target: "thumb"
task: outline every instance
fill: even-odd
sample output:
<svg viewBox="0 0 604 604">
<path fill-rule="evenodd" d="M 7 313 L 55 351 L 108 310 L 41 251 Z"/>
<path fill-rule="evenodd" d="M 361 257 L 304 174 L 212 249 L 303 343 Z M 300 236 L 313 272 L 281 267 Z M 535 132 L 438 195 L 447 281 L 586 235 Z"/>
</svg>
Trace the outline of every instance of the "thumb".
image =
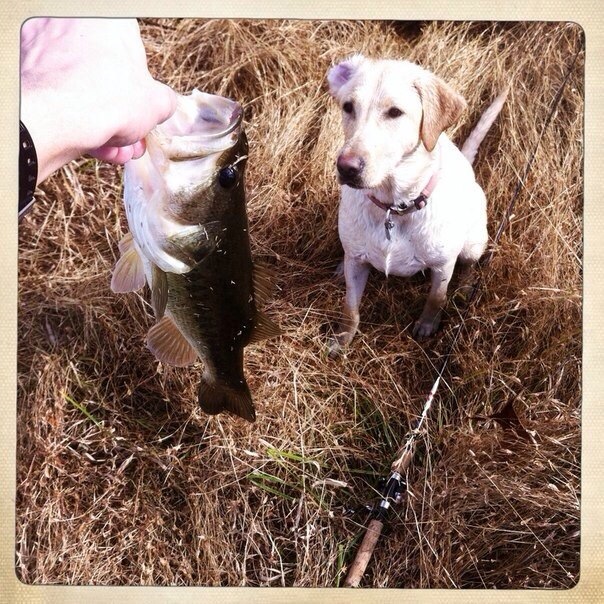
<svg viewBox="0 0 604 604">
<path fill-rule="evenodd" d="M 149 95 L 149 115 L 152 116 L 155 122 L 154 125 L 164 122 L 175 112 L 177 103 L 177 96 L 174 90 L 165 84 L 154 79 Z"/>
</svg>

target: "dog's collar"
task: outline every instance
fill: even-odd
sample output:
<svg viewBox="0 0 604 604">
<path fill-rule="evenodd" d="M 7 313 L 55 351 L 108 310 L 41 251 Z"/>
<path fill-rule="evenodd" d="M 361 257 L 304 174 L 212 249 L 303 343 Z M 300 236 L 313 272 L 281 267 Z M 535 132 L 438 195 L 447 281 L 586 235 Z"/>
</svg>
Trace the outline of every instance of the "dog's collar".
<svg viewBox="0 0 604 604">
<path fill-rule="evenodd" d="M 395 204 L 389 205 L 382 202 L 369 193 L 368 197 L 376 206 L 385 211 L 389 211 L 398 215 L 404 215 L 414 211 L 423 209 L 426 205 L 429 198 L 436 185 L 438 178 L 438 173 L 434 173 L 427 185 L 422 191 L 419 196 L 412 200 L 406 205 Z"/>
<path fill-rule="evenodd" d="M 435 171 L 432 175 L 425 188 L 421 191 L 420 195 L 404 206 L 401 204 L 395 204 L 389 205 L 384 203 L 377 199 L 374 195 L 368 194 L 369 200 L 375 205 L 386 212 L 385 227 L 387 240 L 390 240 L 390 230 L 395 226 L 389 215 L 393 213 L 400 216 L 408 214 L 412 212 L 421 210 L 425 207 L 439 179 L 440 167 L 440 154 L 439 154 L 437 167 Z"/>
</svg>

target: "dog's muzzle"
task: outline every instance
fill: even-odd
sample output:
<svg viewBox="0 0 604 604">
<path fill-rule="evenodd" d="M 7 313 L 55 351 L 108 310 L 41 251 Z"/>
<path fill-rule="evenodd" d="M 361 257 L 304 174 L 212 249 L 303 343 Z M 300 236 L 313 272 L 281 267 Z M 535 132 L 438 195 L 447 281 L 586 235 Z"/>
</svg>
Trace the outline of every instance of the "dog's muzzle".
<svg viewBox="0 0 604 604">
<path fill-rule="evenodd" d="M 339 155 L 336 163 L 338 174 L 340 184 L 347 185 L 353 188 L 363 188 L 362 178 L 361 176 L 365 166 L 365 160 L 361 157 L 343 153 Z"/>
</svg>

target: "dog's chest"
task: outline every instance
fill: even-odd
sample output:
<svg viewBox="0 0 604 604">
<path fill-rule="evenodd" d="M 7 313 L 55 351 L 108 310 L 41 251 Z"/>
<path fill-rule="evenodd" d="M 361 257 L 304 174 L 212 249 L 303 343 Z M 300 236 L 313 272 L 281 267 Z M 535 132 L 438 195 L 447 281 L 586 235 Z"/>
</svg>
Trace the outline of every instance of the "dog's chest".
<svg viewBox="0 0 604 604">
<path fill-rule="evenodd" d="M 409 276 L 440 263 L 442 251 L 432 232 L 423 228 L 421 220 L 413 220 L 394 218 L 389 239 L 386 235 L 385 220 L 387 214 L 361 210 L 353 213 L 345 204 L 340 208 L 339 227 L 340 239 L 346 252 L 362 262 L 366 262 L 387 275 Z"/>
</svg>

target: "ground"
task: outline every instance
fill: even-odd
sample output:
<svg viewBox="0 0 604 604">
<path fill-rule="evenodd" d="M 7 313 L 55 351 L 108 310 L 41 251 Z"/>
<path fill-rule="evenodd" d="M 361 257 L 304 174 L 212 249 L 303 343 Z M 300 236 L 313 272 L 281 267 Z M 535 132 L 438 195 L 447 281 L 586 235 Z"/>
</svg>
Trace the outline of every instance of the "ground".
<svg viewBox="0 0 604 604">
<path fill-rule="evenodd" d="M 492 238 L 522 178 L 516 205 L 488 265 L 482 268 L 480 293 L 464 322 L 409 473 L 409 491 L 392 515 L 361 585 L 369 587 L 570 588 L 579 578 L 583 157 L 583 53 L 579 55 L 547 132 L 540 135 L 555 96 L 583 39 L 579 27 L 570 24 L 504 23 L 147 20 L 140 23 L 152 74 L 184 94 L 194 87 L 235 98 L 245 106 L 250 152 L 246 184 L 253 254 L 275 271 L 276 290 L 265 311 L 284 329 L 284 336 L 246 348 L 245 369 L 258 412 L 255 425 L 228 416 L 206 417 L 195 405 L 201 367 L 170 368 L 155 361 L 143 344 L 152 319 L 147 295 L 113 295 L 108 282 L 127 225 L 121 199 L 121 169 L 87 159 L 71 163 L 42 185 L 35 208 L 20 225 L 16 570 L 26 583 L 196 585 L 341 586 L 368 519 L 363 505 L 374 503 L 378 479 L 386 474 L 408 429 L 420 411 L 460 318 L 462 300 L 451 300 L 438 336 L 417 343 L 409 333 L 429 287 L 425 275 L 403 280 L 372 273 L 361 311 L 361 331 L 344 358 L 327 358 L 326 339 L 337 318 L 345 286 L 332 275 L 341 258 L 336 222 L 338 195 L 334 164 L 341 140 L 338 110 L 328 94 L 324 75 L 332 63 L 354 52 L 411 59 L 434 71 L 464 95 L 470 107 L 449 135 L 461 143 L 483 109 L 509 83 L 510 98 L 475 160 L 477 176 L 487 195 Z M 526 178 L 523 172 L 535 148 L 535 161 Z"/>
</svg>

